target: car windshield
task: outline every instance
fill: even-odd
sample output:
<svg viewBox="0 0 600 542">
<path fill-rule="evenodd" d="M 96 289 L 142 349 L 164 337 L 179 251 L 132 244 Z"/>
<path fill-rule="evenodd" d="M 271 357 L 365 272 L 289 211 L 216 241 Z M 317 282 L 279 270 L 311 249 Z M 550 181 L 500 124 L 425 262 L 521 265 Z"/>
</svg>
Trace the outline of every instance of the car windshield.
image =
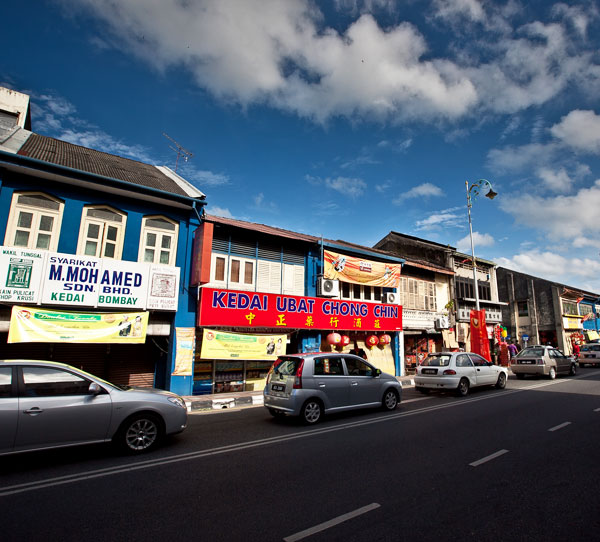
<svg viewBox="0 0 600 542">
<path fill-rule="evenodd" d="M 585 344 L 587 345 L 583 345 L 581 349 L 583 351 L 600 351 L 600 344 Z"/>
<path fill-rule="evenodd" d="M 521 351 L 517 356 L 522 358 L 525 357 L 542 357 L 544 354 L 544 348 L 539 348 L 529 347 L 531 348 L 526 348 Z"/>
<path fill-rule="evenodd" d="M 287 357 L 281 357 L 274 363 L 274 373 L 283 376 L 294 376 L 301 361 L 301 358 Z"/>
<path fill-rule="evenodd" d="M 430 355 L 420 364 L 423 366 L 430 366 L 439 367 L 448 366 L 450 362 L 451 355 L 443 354 L 445 355 Z"/>
</svg>

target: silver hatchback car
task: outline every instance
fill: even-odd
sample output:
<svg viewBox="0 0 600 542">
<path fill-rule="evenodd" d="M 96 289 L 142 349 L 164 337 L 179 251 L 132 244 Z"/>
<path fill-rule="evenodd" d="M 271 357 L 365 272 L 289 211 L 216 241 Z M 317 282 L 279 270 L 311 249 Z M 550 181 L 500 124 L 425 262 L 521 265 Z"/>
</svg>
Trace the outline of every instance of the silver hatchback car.
<svg viewBox="0 0 600 542">
<path fill-rule="evenodd" d="M 567 374 L 571 376 L 575 375 L 577 371 L 577 361 L 571 356 L 565 356 L 562 351 L 548 345 L 533 345 L 525 348 L 515 357 L 511 360 L 511 369 L 518 379 L 524 379 L 526 375 L 539 376 L 547 376 L 552 380 L 556 378 L 557 374 Z"/>
<path fill-rule="evenodd" d="M 164 435 L 182 432 L 187 426 L 187 408 L 183 399 L 174 393 L 153 389 L 123 387 L 112 384 L 83 371 L 62 363 L 30 360 L 6 360 L 0 363 L 0 455 L 29 451 L 112 441 L 119 445 L 125 452 L 136 453 L 147 451 L 156 446 Z"/>
<path fill-rule="evenodd" d="M 322 418 L 323 414 L 367 407 L 381 407 L 387 410 L 394 410 L 401 400 L 402 386 L 393 375 L 387 374 L 372 366 L 360 357 L 349 354 L 329 353 L 324 352 L 281 356 L 276 361 L 270 371 L 264 391 L 264 405 L 273 416 L 300 416 L 305 423 L 314 424 Z"/>
</svg>

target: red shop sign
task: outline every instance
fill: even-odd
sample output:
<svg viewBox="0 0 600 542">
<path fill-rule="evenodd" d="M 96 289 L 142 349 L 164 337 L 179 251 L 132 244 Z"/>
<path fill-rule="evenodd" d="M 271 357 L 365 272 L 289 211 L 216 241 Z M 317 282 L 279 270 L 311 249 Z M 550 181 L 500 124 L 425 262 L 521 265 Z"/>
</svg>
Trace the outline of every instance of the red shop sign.
<svg viewBox="0 0 600 542">
<path fill-rule="evenodd" d="M 254 292 L 247 292 L 216 289 L 204 287 L 201 291 L 200 303 L 198 313 L 198 326 L 255 327 L 300 329 L 329 329 L 377 331 L 402 331 L 402 307 L 398 305 L 369 303 L 326 298 L 316 298 Z"/>
</svg>

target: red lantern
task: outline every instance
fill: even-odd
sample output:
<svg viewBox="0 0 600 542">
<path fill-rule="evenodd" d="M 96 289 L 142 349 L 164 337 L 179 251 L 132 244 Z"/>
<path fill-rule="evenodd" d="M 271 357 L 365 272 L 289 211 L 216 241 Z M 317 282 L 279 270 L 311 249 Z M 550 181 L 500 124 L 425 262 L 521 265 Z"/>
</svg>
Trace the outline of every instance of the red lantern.
<svg viewBox="0 0 600 542">
<path fill-rule="evenodd" d="M 340 344 L 342 340 L 342 336 L 338 333 L 332 332 L 327 336 L 327 340 L 328 344 L 333 345 L 338 345 Z"/>
<path fill-rule="evenodd" d="M 371 348 L 375 346 L 379 343 L 379 338 L 375 335 L 369 335 L 366 339 L 366 343 L 369 348 Z"/>
<path fill-rule="evenodd" d="M 382 345 L 387 345 L 391 343 L 391 336 L 387 334 L 384 334 L 379 337 L 379 343 Z"/>
<path fill-rule="evenodd" d="M 341 338 L 341 342 L 340 346 L 344 347 L 350 344 L 350 337 L 346 335 L 342 335 Z"/>
</svg>

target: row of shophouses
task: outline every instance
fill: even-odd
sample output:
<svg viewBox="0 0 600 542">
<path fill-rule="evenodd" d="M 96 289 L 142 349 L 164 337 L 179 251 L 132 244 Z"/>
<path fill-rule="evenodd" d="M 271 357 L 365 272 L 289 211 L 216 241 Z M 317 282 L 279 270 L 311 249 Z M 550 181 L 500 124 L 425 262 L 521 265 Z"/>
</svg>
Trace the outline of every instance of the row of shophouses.
<svg viewBox="0 0 600 542">
<path fill-rule="evenodd" d="M 272 360 L 284 353 L 330 350 L 358 352 L 382 370 L 401 376 L 408 373 L 430 352 L 470 347 L 470 311 L 475 308 L 473 260 L 456 248 L 392 231 L 372 247 L 289 231 L 265 225 L 205 214 L 206 195 L 169 168 L 150 165 L 32 133 L 28 95 L 0 88 L 0 217 L 0 354 L 0 358 L 38 358 L 69 363 L 119 384 L 160 387 L 185 395 L 262 389 Z M 598 339 L 599 295 L 513 271 L 479 258 L 476 262 L 478 291 L 492 351 L 497 350 L 501 324 L 509 337 L 522 344 L 552 343 L 570 354 L 573 342 Z"/>
</svg>

